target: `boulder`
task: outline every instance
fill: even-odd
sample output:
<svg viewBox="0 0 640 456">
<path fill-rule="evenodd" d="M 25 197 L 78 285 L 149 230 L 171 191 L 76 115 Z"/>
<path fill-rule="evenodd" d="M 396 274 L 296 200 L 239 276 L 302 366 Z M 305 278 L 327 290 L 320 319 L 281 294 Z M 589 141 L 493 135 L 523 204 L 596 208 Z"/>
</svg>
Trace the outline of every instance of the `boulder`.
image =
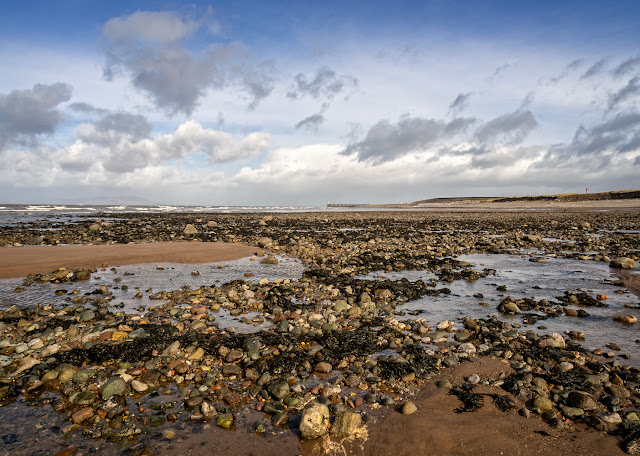
<svg viewBox="0 0 640 456">
<path fill-rule="evenodd" d="M 303 439 L 315 439 L 327 433 L 329 422 L 329 410 L 326 405 L 318 403 L 313 403 L 303 409 L 299 427 L 301 435 Z"/>
</svg>

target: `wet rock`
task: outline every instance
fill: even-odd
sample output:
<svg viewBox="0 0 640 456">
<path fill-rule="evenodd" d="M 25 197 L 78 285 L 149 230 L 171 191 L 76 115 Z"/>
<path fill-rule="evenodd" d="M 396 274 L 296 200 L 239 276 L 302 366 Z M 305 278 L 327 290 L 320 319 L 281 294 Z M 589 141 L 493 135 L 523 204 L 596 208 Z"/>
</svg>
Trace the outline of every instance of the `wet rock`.
<svg viewBox="0 0 640 456">
<path fill-rule="evenodd" d="M 278 264 L 278 259 L 275 257 L 271 256 L 267 256 L 260 261 L 260 263 L 265 264 Z"/>
<path fill-rule="evenodd" d="M 270 383 L 268 390 L 272 395 L 278 399 L 282 400 L 283 399 L 290 394 L 290 389 L 289 384 L 285 381 L 281 380 L 277 380 Z"/>
<path fill-rule="evenodd" d="M 342 436 L 348 436 L 352 435 L 358 431 L 362 424 L 362 418 L 359 413 L 351 412 L 346 411 L 336 417 L 330 431 L 331 435 Z"/>
<path fill-rule="evenodd" d="M 636 268 L 636 264 L 634 260 L 630 258 L 626 257 L 617 257 L 612 260 L 609 264 L 609 266 L 613 268 L 628 269 L 634 269 Z"/>
<path fill-rule="evenodd" d="M 122 378 L 118 376 L 114 376 L 105 382 L 100 389 L 100 396 L 103 400 L 107 400 L 114 396 L 119 395 L 123 395 L 126 390 L 126 382 Z"/>
<path fill-rule="evenodd" d="M 329 422 L 329 410 L 327 406 L 319 403 L 313 403 L 303 409 L 300 421 L 299 429 L 303 439 L 315 439 L 327 433 Z"/>
<path fill-rule="evenodd" d="M 73 414 L 71 418 L 74 423 L 79 424 L 88 419 L 94 415 L 94 410 L 90 407 L 84 407 Z"/>
<path fill-rule="evenodd" d="M 571 391 L 568 396 L 566 402 L 571 407 L 579 408 L 583 410 L 594 410 L 598 407 L 596 403 L 590 394 L 582 391 Z"/>
<path fill-rule="evenodd" d="M 401 412 L 404 415 L 410 415 L 416 412 L 417 408 L 416 404 L 411 401 L 407 401 L 402 405 Z"/>
<path fill-rule="evenodd" d="M 618 321 L 622 323 L 629 324 L 636 324 L 638 321 L 637 317 L 636 317 L 632 315 L 617 315 L 613 317 L 613 321 Z"/>
<path fill-rule="evenodd" d="M 228 429 L 232 427 L 234 422 L 234 418 L 232 414 L 230 413 L 226 413 L 219 416 L 216 421 L 217 425 L 223 428 Z"/>
</svg>

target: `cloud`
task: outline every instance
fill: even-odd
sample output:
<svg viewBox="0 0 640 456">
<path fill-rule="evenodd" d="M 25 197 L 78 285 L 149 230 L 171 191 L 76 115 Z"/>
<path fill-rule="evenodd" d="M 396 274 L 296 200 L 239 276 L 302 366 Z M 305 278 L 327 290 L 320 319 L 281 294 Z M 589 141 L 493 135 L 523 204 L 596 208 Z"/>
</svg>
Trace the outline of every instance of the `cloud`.
<svg viewBox="0 0 640 456">
<path fill-rule="evenodd" d="M 637 57 L 632 57 L 626 60 L 621 63 L 612 71 L 613 75 L 617 77 L 621 77 L 626 75 L 634 71 L 640 64 L 640 56 L 635 56 Z"/>
<path fill-rule="evenodd" d="M 538 124 L 532 112 L 528 111 L 516 111 L 512 113 L 501 115 L 481 125 L 474 133 L 474 139 L 481 143 L 497 143 L 513 145 L 521 143 L 528 135 L 532 131 L 538 126 Z"/>
<path fill-rule="evenodd" d="M 238 87 L 252 98 L 248 108 L 252 109 L 273 90 L 273 65 L 267 62 L 255 63 L 251 55 L 242 43 L 214 44 L 196 51 L 192 38 L 201 27 L 207 27 L 211 20 L 195 21 L 184 20 L 171 12 L 138 12 L 131 15 L 109 20 L 103 27 L 102 32 L 106 44 L 105 53 L 104 78 L 109 81 L 119 75 L 129 78 L 133 86 L 147 94 L 155 106 L 163 110 L 169 115 L 183 114 L 191 115 L 208 89 L 221 90 L 230 85 Z"/>
<path fill-rule="evenodd" d="M 317 131 L 320 125 L 326 121 L 325 117 L 321 113 L 317 113 L 310 116 L 296 123 L 295 128 L 298 129 L 305 128 L 313 131 Z"/>
<path fill-rule="evenodd" d="M 462 93 L 458 94 L 454 101 L 449 105 L 449 114 L 454 115 L 454 116 L 463 111 L 468 105 L 469 99 L 473 93 L 469 92 L 467 93 Z"/>
<path fill-rule="evenodd" d="M 442 120 L 426 119 L 415 117 L 404 117 L 395 126 L 387 120 L 381 120 L 370 128 L 364 140 L 349 144 L 341 153 L 345 155 L 354 154 L 359 161 L 369 161 L 375 164 L 394 160 L 411 152 L 425 149 L 466 130 L 469 125 L 473 123 L 476 119 L 464 118 L 458 118 L 448 123 Z"/>
<path fill-rule="evenodd" d="M 39 136 L 54 133 L 57 127 L 64 122 L 64 115 L 55 108 L 62 103 L 70 100 L 72 95 L 72 87 L 66 83 L 38 84 L 31 89 L 23 90 L 14 90 L 7 94 L 0 94 L 0 151 L 10 144 L 28 145 L 32 146 L 36 144 Z"/>
<path fill-rule="evenodd" d="M 197 28 L 197 24 L 191 21 L 183 21 L 173 13 L 167 12 L 157 12 L 139 11 L 130 15 L 111 19 L 106 22 L 103 27 L 103 33 L 107 38 L 115 43 L 142 42 L 156 44 L 167 43 L 171 43 L 182 40 L 194 33 Z"/>
<path fill-rule="evenodd" d="M 86 143 L 99 145 L 107 147 L 118 141 L 122 138 L 127 138 L 132 141 L 138 141 L 150 136 L 152 129 L 151 125 L 144 116 L 137 114 L 136 115 L 124 112 L 118 112 L 105 115 L 98 121 L 92 124 L 86 124 L 80 127 L 76 131 L 76 137 Z"/>
<path fill-rule="evenodd" d="M 589 128 L 582 125 L 577 129 L 571 142 L 567 144 L 562 144 L 551 147 L 544 160 L 540 161 L 537 166 L 549 166 L 574 167 L 578 170 L 583 169 L 602 169 L 615 160 L 624 160 L 626 156 L 640 153 L 640 113 L 633 112 L 619 114 L 608 120 Z M 633 163 L 629 162 L 627 166 Z"/>
<path fill-rule="evenodd" d="M 610 95 L 608 103 L 609 110 L 612 110 L 625 102 L 634 98 L 640 93 L 640 77 L 636 76 L 628 81 L 627 85 L 616 92 Z"/>
<path fill-rule="evenodd" d="M 595 76 L 603 72 L 605 68 L 606 64 L 606 59 L 600 59 L 591 65 L 580 77 L 581 80 L 587 79 Z"/>
<path fill-rule="evenodd" d="M 567 77 L 570 73 L 579 69 L 583 65 L 584 61 L 583 59 L 575 59 L 566 66 L 561 72 L 558 76 L 550 78 L 548 82 L 549 85 L 555 85 L 562 80 Z"/>
<path fill-rule="evenodd" d="M 88 103 L 84 102 L 78 102 L 74 103 L 68 104 L 68 108 L 76 112 L 89 115 L 102 115 L 108 113 L 108 110 L 101 108 L 96 107 Z"/>
<path fill-rule="evenodd" d="M 299 99 L 308 95 L 315 99 L 322 98 L 330 100 L 345 89 L 354 88 L 358 87 L 358 80 L 353 77 L 345 75 L 339 75 L 332 69 L 324 67 L 317 70 L 316 74 L 309 77 L 302 73 L 298 73 L 294 78 L 294 88 L 286 95 L 290 98 L 295 99 Z"/>
</svg>

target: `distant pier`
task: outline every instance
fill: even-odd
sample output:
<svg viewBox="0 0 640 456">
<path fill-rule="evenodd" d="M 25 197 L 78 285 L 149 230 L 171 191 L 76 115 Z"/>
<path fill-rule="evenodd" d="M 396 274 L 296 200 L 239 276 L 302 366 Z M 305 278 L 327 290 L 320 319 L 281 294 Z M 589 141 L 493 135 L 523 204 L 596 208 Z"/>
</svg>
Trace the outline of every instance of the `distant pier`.
<svg viewBox="0 0 640 456">
<path fill-rule="evenodd" d="M 365 204 L 345 203 L 329 203 L 328 202 L 327 207 L 360 207 L 365 206 Z"/>
</svg>

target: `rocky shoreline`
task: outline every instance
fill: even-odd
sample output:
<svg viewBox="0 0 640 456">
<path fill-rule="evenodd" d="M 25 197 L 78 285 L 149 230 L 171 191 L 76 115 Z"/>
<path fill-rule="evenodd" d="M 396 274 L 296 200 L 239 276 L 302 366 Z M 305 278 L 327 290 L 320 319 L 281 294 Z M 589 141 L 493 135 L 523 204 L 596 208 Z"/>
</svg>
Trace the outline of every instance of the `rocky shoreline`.
<svg viewBox="0 0 640 456">
<path fill-rule="evenodd" d="M 77 434 L 106 443 L 118 454 L 168 454 L 185 444 L 189 427 L 211 425 L 245 434 L 298 436 L 303 442 L 301 451 L 311 453 L 343 446 L 369 454 L 367 431 L 382 415 L 410 416 L 420 411 L 412 397 L 436 376 L 460 365 L 488 358 L 502 360 L 510 369 L 496 379 L 473 374 L 458 382 L 441 381 L 437 384 L 459 400 L 458 412 L 471 413 L 483 407 L 496 407 L 501 413 L 541 419 L 553 430 L 587 427 L 617 440 L 621 451 L 640 455 L 640 370 L 611 351 L 588 352 L 577 342 L 579 335 L 538 335 L 498 316 L 525 313 L 563 318 L 588 311 L 589 306 L 605 305 L 599 297 L 569 290 L 556 303 L 502 298 L 493 318 L 430 322 L 402 310 L 402 305 L 418 298 L 449 293 L 447 284 L 459 280 L 473 281 L 496 272 L 476 269 L 455 257 L 461 254 L 530 252 L 532 262 L 555 256 L 582 261 L 600 261 L 632 271 L 638 259 L 640 216 L 636 213 L 354 213 L 215 215 L 215 220 L 192 214 L 119 214 L 117 218 L 78 218 L 77 223 L 59 225 L 50 221 L 0 228 L 0 244 L 10 246 L 52 244 L 153 242 L 183 240 L 195 242 L 235 242 L 256 246 L 259 262 L 278 262 L 274 254 L 285 254 L 302 260 L 307 268 L 301 279 L 251 282 L 242 280 L 195 289 L 175 288 L 139 296 L 150 300 L 139 313 L 128 314 L 115 309 L 108 286 L 90 295 L 71 295 L 65 307 L 23 305 L 0 310 L 0 398 L 4 406 L 18 402 L 53 409 L 65 423 L 56 430 L 63 440 Z M 266 324 L 267 330 L 241 335 L 217 327 L 216 316 L 220 309 Z M 429 270 L 437 277 L 430 282 L 357 278 L 373 271 Z M 30 275 L 23 283 L 83 280 L 104 266 L 94 268 Z M 80 440 L 54 454 L 71 454 L 86 451 Z M 634 324 L 634 309 L 629 310 L 617 324 Z M 2 437 L 7 449 L 17 444 L 9 432 Z"/>
</svg>

